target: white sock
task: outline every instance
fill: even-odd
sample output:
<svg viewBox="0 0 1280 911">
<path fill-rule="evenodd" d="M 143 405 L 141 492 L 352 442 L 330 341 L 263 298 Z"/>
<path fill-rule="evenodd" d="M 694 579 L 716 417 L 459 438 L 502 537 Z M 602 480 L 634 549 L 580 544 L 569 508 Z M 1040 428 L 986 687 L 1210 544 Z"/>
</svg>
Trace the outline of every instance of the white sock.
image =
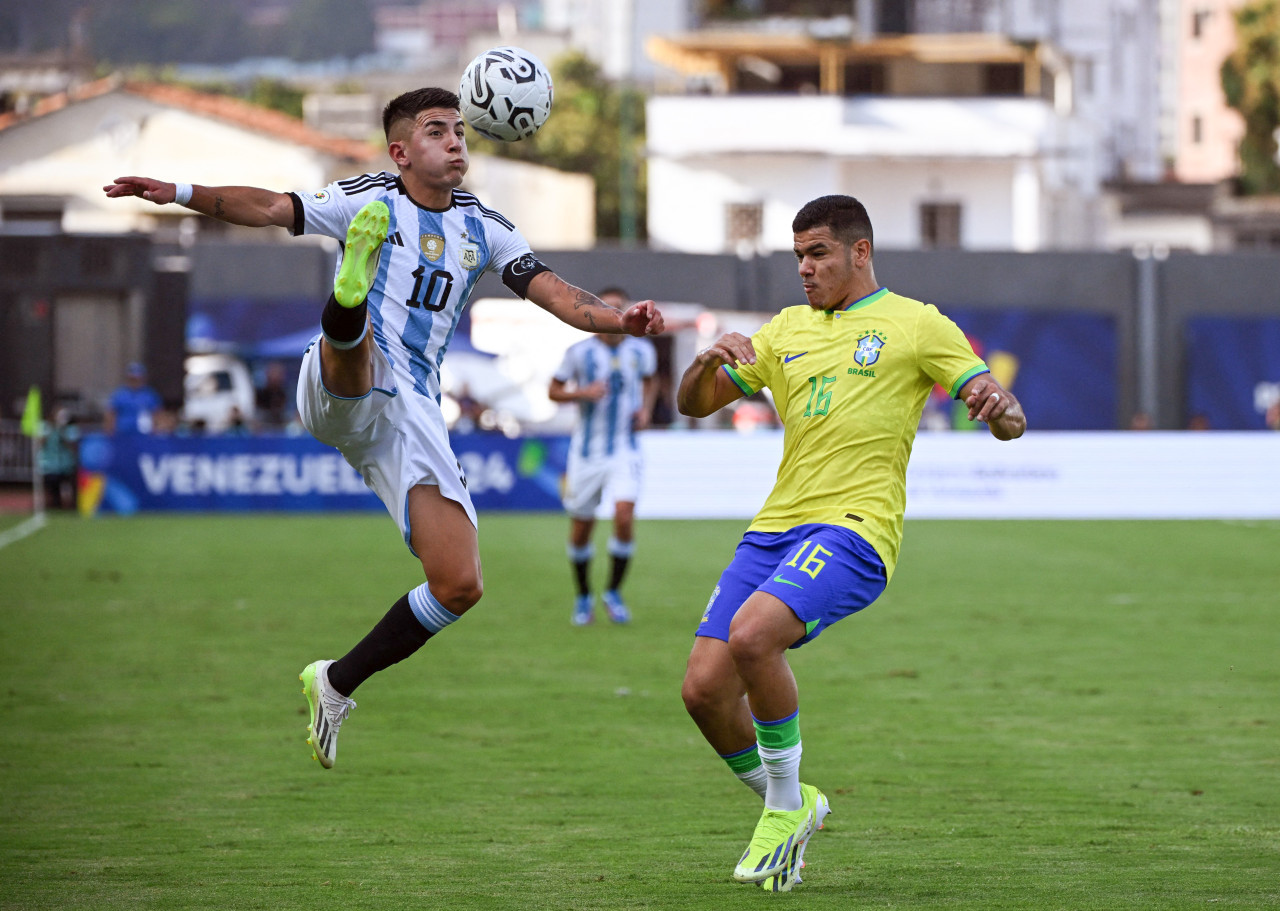
<svg viewBox="0 0 1280 911">
<path fill-rule="evenodd" d="M 804 805 L 800 790 L 799 771 L 802 753 L 802 744 L 798 741 L 795 746 L 782 749 L 771 749 L 760 745 L 759 752 L 763 767 L 767 774 L 767 786 L 765 796 L 765 806 L 769 809 L 788 811 L 797 811 Z"/>
<path fill-rule="evenodd" d="M 745 772 L 735 773 L 738 778 L 763 800 L 766 796 L 768 776 L 765 768 L 763 764 Z"/>
</svg>

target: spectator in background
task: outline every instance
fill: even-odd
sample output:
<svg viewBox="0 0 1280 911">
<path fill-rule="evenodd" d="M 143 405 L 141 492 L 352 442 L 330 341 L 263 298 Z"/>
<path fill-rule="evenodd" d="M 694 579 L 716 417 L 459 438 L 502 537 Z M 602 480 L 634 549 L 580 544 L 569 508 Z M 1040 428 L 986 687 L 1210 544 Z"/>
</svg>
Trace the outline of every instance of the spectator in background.
<svg viewBox="0 0 1280 911">
<path fill-rule="evenodd" d="M 292 397 L 287 386 L 286 370 L 284 364 L 278 361 L 271 361 L 266 366 L 263 385 L 255 390 L 255 403 L 257 416 L 264 430 L 275 431 L 283 430 L 290 422 L 291 406 Z"/>
<path fill-rule="evenodd" d="M 163 406 L 157 391 L 147 384 L 146 368 L 140 362 L 133 362 L 128 365 L 124 384 L 117 388 L 110 397 L 104 417 L 104 430 L 107 434 L 152 433 L 152 415 Z"/>
<path fill-rule="evenodd" d="M 664 371 L 659 371 L 655 376 L 655 387 L 654 404 L 651 419 L 651 426 L 658 428 L 665 428 L 671 426 L 675 420 L 673 405 L 674 392 L 670 375 Z"/>
<path fill-rule="evenodd" d="M 619 591 L 634 549 L 634 509 L 644 465 L 635 432 L 648 428 L 656 390 L 656 352 L 648 338 L 599 333 L 571 345 L 550 383 L 548 395 L 552 401 L 576 403 L 580 414 L 571 439 L 563 501 L 571 521 L 567 551 L 578 590 L 571 622 L 586 626 L 594 620 L 594 599 L 588 578 L 594 550 L 592 539 L 596 511 L 607 493 L 614 502 L 613 532 L 608 543 L 611 565 L 609 581 L 603 597 L 609 618 L 616 623 L 627 623 L 631 617 Z M 597 296 L 608 305 L 623 311 L 629 306 L 629 296 L 619 288 L 607 288 Z"/>
<path fill-rule="evenodd" d="M 80 431 L 75 418 L 65 407 L 56 410 L 53 422 L 42 422 L 39 460 L 48 507 L 54 509 L 73 509 L 76 504 L 76 477 Z"/>
<path fill-rule="evenodd" d="M 229 413 L 229 422 L 222 435 L 229 437 L 247 437 L 251 435 L 251 429 L 246 421 L 242 412 L 238 406 L 232 406 Z"/>
</svg>

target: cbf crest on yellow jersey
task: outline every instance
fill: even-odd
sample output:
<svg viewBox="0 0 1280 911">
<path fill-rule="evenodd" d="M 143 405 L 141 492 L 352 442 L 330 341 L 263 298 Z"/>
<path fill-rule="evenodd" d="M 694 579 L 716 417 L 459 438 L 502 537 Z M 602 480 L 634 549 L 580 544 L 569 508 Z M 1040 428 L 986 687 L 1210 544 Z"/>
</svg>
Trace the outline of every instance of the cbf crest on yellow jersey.
<svg viewBox="0 0 1280 911">
<path fill-rule="evenodd" d="M 930 390 L 936 382 L 955 396 L 968 380 L 988 370 L 957 326 L 934 307 L 881 289 L 837 311 L 818 311 L 806 305 L 786 308 L 751 337 L 757 363 L 723 368 L 746 395 L 769 387 L 785 428 L 783 454 L 774 488 L 749 528 L 753 531 L 780 532 L 804 523 L 819 522 L 851 528 L 875 548 L 891 576 L 901 544 L 907 465 L 919 421 Z"/>
</svg>

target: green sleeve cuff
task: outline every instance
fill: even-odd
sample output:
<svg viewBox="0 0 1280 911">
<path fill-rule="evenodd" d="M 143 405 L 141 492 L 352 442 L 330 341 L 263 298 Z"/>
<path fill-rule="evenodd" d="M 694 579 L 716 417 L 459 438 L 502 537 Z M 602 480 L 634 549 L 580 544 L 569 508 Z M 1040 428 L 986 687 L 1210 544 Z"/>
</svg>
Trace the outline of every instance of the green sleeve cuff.
<svg viewBox="0 0 1280 911">
<path fill-rule="evenodd" d="M 745 395 L 749 396 L 754 394 L 756 390 L 753 390 L 746 381 L 741 378 L 731 365 L 726 364 L 722 366 L 733 381 L 742 391 Z"/>
<path fill-rule="evenodd" d="M 950 398 L 957 398 L 964 385 L 971 379 L 981 374 L 990 372 L 989 367 L 984 364 L 979 364 L 963 374 L 953 385 L 949 391 Z"/>
</svg>

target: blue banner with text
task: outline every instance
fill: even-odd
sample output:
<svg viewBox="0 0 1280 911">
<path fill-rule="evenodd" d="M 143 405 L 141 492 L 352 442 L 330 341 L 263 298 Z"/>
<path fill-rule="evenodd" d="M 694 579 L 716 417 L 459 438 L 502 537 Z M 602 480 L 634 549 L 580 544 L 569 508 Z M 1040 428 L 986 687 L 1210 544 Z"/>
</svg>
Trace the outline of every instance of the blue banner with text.
<svg viewBox="0 0 1280 911">
<path fill-rule="evenodd" d="M 80 499 L 82 511 L 126 514 L 138 511 L 313 511 L 381 509 L 383 505 L 337 451 L 305 436 L 267 435 L 244 437 L 213 437 L 92 434 L 82 440 L 80 452 Z M 568 437 L 538 437 L 511 439 L 495 434 L 470 434 L 453 436 L 452 445 L 467 480 L 468 489 L 477 510 L 560 510 L 560 481 L 567 461 Z"/>
</svg>

